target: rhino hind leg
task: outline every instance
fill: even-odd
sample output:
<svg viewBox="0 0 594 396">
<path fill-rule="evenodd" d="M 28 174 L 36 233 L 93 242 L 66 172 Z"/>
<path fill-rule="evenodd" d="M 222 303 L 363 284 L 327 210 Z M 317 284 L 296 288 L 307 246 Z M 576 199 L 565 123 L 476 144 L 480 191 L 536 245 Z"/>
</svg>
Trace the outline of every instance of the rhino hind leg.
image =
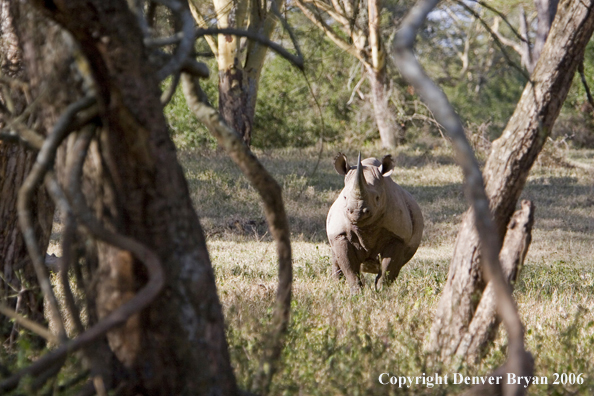
<svg viewBox="0 0 594 396">
<path fill-rule="evenodd" d="M 407 246 L 401 241 L 397 240 L 389 244 L 385 251 L 381 256 L 381 269 L 376 278 L 375 283 L 375 287 L 377 291 L 381 290 L 384 286 L 390 286 L 398 276 L 401 269 L 410 259 L 410 257 Z"/>
<path fill-rule="evenodd" d="M 332 246 L 334 260 L 333 261 L 333 273 L 335 264 L 346 279 L 350 287 L 352 293 L 359 293 L 363 286 L 360 271 L 361 263 L 357 256 L 356 251 L 352 244 L 345 238 L 340 238 L 335 240 Z"/>
</svg>

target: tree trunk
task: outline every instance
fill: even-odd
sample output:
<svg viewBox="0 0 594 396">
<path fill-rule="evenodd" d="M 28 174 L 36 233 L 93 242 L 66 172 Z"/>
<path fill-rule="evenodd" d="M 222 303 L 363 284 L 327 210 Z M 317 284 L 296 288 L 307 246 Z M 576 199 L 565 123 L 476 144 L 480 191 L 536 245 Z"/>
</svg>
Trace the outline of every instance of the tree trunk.
<svg viewBox="0 0 594 396">
<path fill-rule="evenodd" d="M 534 1 L 537 12 L 537 19 L 538 19 L 535 43 L 533 52 L 534 65 L 539 58 L 547 38 L 557 10 L 559 0 L 536 0 Z"/>
<path fill-rule="evenodd" d="M 208 41 L 216 55 L 219 71 L 219 112 L 227 124 L 240 133 L 245 143 L 249 146 L 251 142 L 256 103 L 260 76 L 268 47 L 253 41 L 248 41 L 246 45 L 242 45 L 240 38 L 228 35 L 219 35 L 216 47 L 213 40 Z M 276 19 L 270 15 L 269 1 L 262 1 L 248 2 L 244 0 L 239 0 L 230 2 L 226 0 L 214 0 L 219 28 L 242 28 L 247 25 L 248 30 L 261 34 L 263 37 L 270 38 L 276 24 Z M 206 23 L 200 13 L 197 1 L 193 0 L 192 9 L 195 18 L 200 26 L 206 27 Z"/>
<path fill-rule="evenodd" d="M 380 0 L 370 0 L 368 3 L 368 23 L 369 31 L 368 35 L 369 45 L 371 49 L 371 57 L 370 61 L 365 63 L 371 84 L 371 88 L 376 124 L 378 128 L 382 145 L 384 148 L 391 149 L 396 147 L 400 144 L 404 137 L 404 130 L 399 124 L 392 109 L 390 109 L 390 94 L 391 82 L 386 75 L 385 49 L 381 39 L 380 24 L 380 14 L 382 6 Z"/>
<path fill-rule="evenodd" d="M 592 1 L 568 0 L 560 4 L 546 44 L 532 76 L 533 82 L 527 85 L 513 115 L 500 138 L 494 142 L 491 153 L 483 171 L 487 195 L 500 238 L 504 238 L 508 223 L 524 186 L 531 167 L 542 148 L 551 130 L 569 90 L 575 72 L 594 29 L 594 15 Z M 447 281 L 437 309 L 431 333 L 429 349 L 441 355 L 442 359 L 447 361 L 453 356 L 467 333 L 485 286 L 480 268 L 480 249 L 472 220 L 472 213 L 466 212 L 456 242 Z"/>
<path fill-rule="evenodd" d="M 535 7 L 537 11 L 537 27 L 535 39 L 533 48 L 530 45 L 530 39 L 528 33 L 528 20 L 523 8 L 521 8 L 520 17 L 520 34 L 523 41 L 520 43 L 522 63 L 527 70 L 529 74 L 532 74 L 539 58 L 549 33 L 552 24 L 556 14 L 559 0 L 534 0 Z"/>
<path fill-rule="evenodd" d="M 19 227 L 16 206 L 18 191 L 33 165 L 35 154 L 29 150 L 25 149 L 22 145 L 0 142 L 0 222 L 1 226 L 0 239 L 0 258 L 3 279 L 0 283 L 1 298 L 8 306 L 38 323 L 44 323 L 43 304 L 43 295 L 37 286 L 38 281 L 30 259 Z M 33 217 L 35 221 L 35 234 L 42 251 L 46 252 L 51 231 L 54 206 L 44 189 L 40 188 L 36 193 L 33 204 Z M 1 337 L 16 336 L 18 332 L 12 333 L 13 325 L 8 321 L 2 321 Z"/>
<path fill-rule="evenodd" d="M 251 133 L 252 121 L 248 119 L 246 110 L 247 106 L 246 79 L 243 63 L 244 54 L 242 52 L 241 39 L 235 36 L 227 35 L 218 35 L 218 55 L 217 60 L 219 72 L 219 111 L 226 123 L 240 133 L 247 145 L 251 143 Z M 214 0 L 214 3 L 218 21 L 218 28 L 243 28 L 248 6 L 248 2 L 244 0 L 229 1 L 225 0 Z"/>
<path fill-rule="evenodd" d="M 369 78 L 370 78 L 374 112 L 377 126 L 380 134 L 381 143 L 384 148 L 391 149 L 397 147 L 402 141 L 404 137 L 404 131 L 398 122 L 395 115 L 395 110 L 390 107 L 390 83 L 386 77 L 386 72 L 385 67 L 376 72 L 373 67 L 367 67 Z"/>
<path fill-rule="evenodd" d="M 0 297 L 9 307 L 39 323 L 45 322 L 43 311 L 43 296 L 39 289 L 39 284 L 19 227 L 16 206 L 18 192 L 35 161 L 36 153 L 26 149 L 23 145 L 0 141 L 0 262 L 3 279 L 0 283 Z M 35 73 L 41 66 L 32 59 L 31 53 L 25 56 L 30 62 L 24 62 L 21 48 L 27 46 L 34 52 L 41 54 L 46 50 L 39 39 L 25 28 L 34 21 L 36 16 L 28 15 L 17 2 L 0 1 L 1 44 L 0 53 L 2 57 L 0 66 L 3 75 L 29 84 L 29 92 L 35 95 L 40 93 L 40 81 Z M 35 194 L 32 207 L 36 238 L 43 253 L 47 250 L 53 221 L 54 205 L 42 186 Z M 7 120 L 20 114 L 28 104 L 24 92 L 18 89 L 9 89 L 3 93 L 9 95 L 14 107 L 12 117 L 5 113 L 0 113 L 0 127 L 6 126 Z M 33 113 L 42 120 L 38 133 L 44 134 L 53 121 L 49 116 L 49 112 L 59 105 L 59 101 L 43 111 Z M 11 341 L 17 334 L 9 321 L 2 321 L 0 337 L 4 338 L 12 334 Z M 50 64 L 59 60 L 60 56 L 53 56 L 46 60 Z M 9 98 L 2 97 L 2 101 L 5 106 Z"/>
<path fill-rule="evenodd" d="M 135 18 L 123 0 L 87 0 L 74 2 L 35 2 L 44 11 L 71 32 L 89 62 L 92 76 L 98 87 L 97 99 L 103 127 L 92 151 L 100 157 L 95 159 L 96 172 L 86 172 L 86 180 L 96 188 L 86 193 L 96 211 L 108 227 L 142 242 L 156 253 L 163 264 L 166 276 L 164 289 L 154 302 L 138 315 L 128 320 L 125 333 L 115 328 L 108 336 L 111 348 L 132 375 L 126 393 L 134 395 L 138 393 L 155 395 L 196 394 L 235 395 L 237 390 L 228 354 L 221 306 L 217 296 L 214 275 L 207 251 L 204 236 L 190 198 L 187 184 L 176 158 L 175 147 L 170 139 L 160 100 L 159 85 L 153 65 L 148 61 L 141 32 Z M 100 263 L 96 276 L 98 311 L 102 317 L 123 303 L 146 282 L 146 268 L 129 253 L 100 243 L 99 248 Z"/>
<path fill-rule="evenodd" d="M 461 342 L 456 352 L 460 359 L 465 359 L 472 362 L 478 362 L 487 350 L 496 335 L 500 320 L 496 315 L 496 294 L 490 282 L 486 287 L 468 330 Z M 503 246 L 499 256 L 503 272 L 505 277 L 512 288 L 520 272 L 531 241 L 531 233 L 534 220 L 534 207 L 532 202 L 524 200 L 520 208 L 513 216 L 508 227 Z"/>
<path fill-rule="evenodd" d="M 247 87 L 245 83 L 244 73 L 244 69 L 234 64 L 224 69 L 219 68 L 219 110 L 221 115 L 227 124 L 240 133 L 245 143 L 249 146 L 251 143 L 251 133 L 255 108 L 250 111 L 247 99 Z"/>
</svg>

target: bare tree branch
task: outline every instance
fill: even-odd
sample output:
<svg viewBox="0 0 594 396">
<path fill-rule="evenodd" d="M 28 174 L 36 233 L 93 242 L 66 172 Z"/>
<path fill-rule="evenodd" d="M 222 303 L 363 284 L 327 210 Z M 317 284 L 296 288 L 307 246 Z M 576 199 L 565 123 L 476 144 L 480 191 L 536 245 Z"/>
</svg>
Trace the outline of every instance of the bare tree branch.
<svg viewBox="0 0 594 396">
<path fill-rule="evenodd" d="M 281 13 L 275 0 L 272 0 L 271 5 L 271 10 L 276 17 L 280 20 L 282 25 L 289 35 L 289 36 L 297 54 L 298 58 L 303 59 L 303 56 L 297 39 L 295 35 L 293 30 L 286 19 Z M 301 68 L 302 72 L 305 69 Z"/>
<path fill-rule="evenodd" d="M 252 31 L 233 28 L 216 28 L 200 29 L 200 28 L 196 30 L 196 38 L 209 35 L 231 35 L 241 37 L 245 37 L 258 42 L 269 47 L 271 49 L 289 61 L 301 70 L 304 70 L 304 59 L 300 56 L 296 56 L 287 51 L 284 47 L 257 33 Z"/>
<path fill-rule="evenodd" d="M 169 103 L 175 93 L 180 80 L 181 72 L 179 71 L 175 73 L 174 73 L 172 77 L 172 80 L 169 86 L 165 92 L 163 92 L 160 98 L 161 103 L 165 106 Z"/>
<path fill-rule="evenodd" d="M 321 16 L 314 12 L 301 0 L 297 0 L 296 3 L 302 11 L 306 17 L 312 21 L 315 25 L 327 34 L 327 35 L 337 46 L 363 62 L 367 64 L 367 61 L 362 55 L 356 47 L 348 43 L 335 33 L 328 25 Z"/>
<path fill-rule="evenodd" d="M 18 122 L 16 122 L 11 125 L 11 128 L 7 128 L 1 131 L 0 132 L 0 139 L 15 142 L 19 141 L 25 143 L 30 149 L 38 150 L 42 147 L 44 140 L 43 136 L 42 136 L 35 131 L 29 128 L 25 124 Z"/>
<path fill-rule="evenodd" d="M 523 48 L 521 55 L 522 57 L 522 62 L 530 74 L 531 74 L 534 68 L 536 61 L 534 58 L 531 47 L 528 35 L 528 24 L 526 16 L 523 7 L 520 6 L 520 33 L 523 38 L 523 40 L 521 44 Z"/>
<path fill-rule="evenodd" d="M 169 62 L 157 72 L 157 78 L 161 81 L 171 74 L 179 73 L 194 47 L 195 35 L 194 20 L 185 1 L 186 4 L 182 4 L 175 2 L 170 2 L 166 2 L 173 12 L 178 15 L 182 25 L 181 40 Z"/>
<path fill-rule="evenodd" d="M 51 197 L 59 208 L 65 219 L 65 223 L 64 230 L 62 234 L 62 258 L 60 261 L 59 275 L 64 295 L 65 305 L 74 325 L 77 334 L 81 334 L 85 331 L 80 316 L 80 312 L 75 302 L 69 282 L 68 270 L 72 263 L 76 264 L 72 258 L 72 246 L 76 230 L 76 226 L 73 213 L 65 195 L 60 187 L 53 171 L 48 171 L 45 177 L 45 185 Z"/>
<path fill-rule="evenodd" d="M 219 145 L 226 151 L 260 195 L 264 203 L 265 214 L 271 234 L 276 241 L 279 270 L 279 281 L 276 298 L 276 303 L 273 320 L 274 328 L 270 338 L 270 348 L 264 352 L 254 383 L 257 390 L 264 394 L 268 394 L 271 379 L 276 370 L 276 364 L 281 354 L 289 321 L 292 283 L 292 263 L 289 226 L 282 199 L 281 188 L 244 143 L 242 139 L 238 133 L 226 125 L 218 112 L 204 101 L 204 96 L 200 87 L 198 79 L 186 74 L 182 74 L 182 85 L 188 106 L 194 114 L 209 130 L 217 140 Z"/>
<path fill-rule="evenodd" d="M 463 125 L 445 95 L 426 74 L 414 55 L 413 48 L 417 32 L 428 14 L 437 4 L 439 0 L 421 0 L 408 12 L 394 41 L 393 58 L 402 75 L 415 89 L 431 110 L 439 123 L 444 126 L 451 136 L 456 153 L 457 160 L 463 171 L 466 182 L 466 194 L 474 213 L 474 222 L 483 248 L 482 267 L 486 279 L 492 283 L 497 297 L 497 311 L 505 325 L 509 336 L 508 359 L 503 368 L 518 375 L 531 375 L 533 371 L 533 360 L 531 354 L 524 349 L 524 330 L 509 288 L 504 278 L 498 256 L 501 245 L 489 207 L 489 200 L 485 192 L 483 178 L 472 149 L 465 136 Z M 502 386 L 504 395 L 522 395 L 526 390 L 521 386 L 506 384 Z"/>
<path fill-rule="evenodd" d="M 19 314 L 4 304 L 0 303 L 0 314 L 4 315 L 10 318 L 15 320 L 15 322 L 27 329 L 40 336 L 44 338 L 49 342 L 56 344 L 60 343 L 58 337 L 52 333 L 46 328 L 39 324 Z"/>
<path fill-rule="evenodd" d="M 592 110 L 590 111 L 594 112 L 594 98 L 593 98 L 586 79 L 584 69 L 584 61 L 582 60 L 578 66 L 578 71 L 580 75 L 580 78 L 586 92 L 587 99 L 590 105 Z"/>
<path fill-rule="evenodd" d="M 74 339 L 67 341 L 51 352 L 43 356 L 27 367 L 14 374 L 0 383 L 0 392 L 15 388 L 23 377 L 27 375 L 35 376 L 45 372 L 55 364 L 65 358 L 68 354 L 86 346 L 105 334 L 113 328 L 124 323 L 133 315 L 140 311 L 153 301 L 163 288 L 165 276 L 158 256 L 149 249 L 131 238 L 108 231 L 97 221 L 87 207 L 80 186 L 80 181 L 82 174 L 82 168 L 90 142 L 93 136 L 92 131 L 88 129 L 83 131 L 73 147 L 73 152 L 77 156 L 73 164 L 73 170 L 70 176 L 69 190 L 75 215 L 94 237 L 102 241 L 123 250 L 129 251 L 144 264 L 147 270 L 149 279 L 145 285 L 136 295 L 113 311 L 95 325 Z"/>
<path fill-rule="evenodd" d="M 191 12 L 195 20 L 200 28 L 204 29 L 208 29 L 209 27 L 202 14 L 195 3 L 195 1 L 190 1 L 189 4 Z M 216 40 L 209 36 L 204 36 L 209 46 L 216 57 L 218 57 L 218 45 Z"/>
<path fill-rule="evenodd" d="M 53 164 L 56 152 L 59 145 L 69 132 L 69 127 L 78 112 L 93 105 L 95 101 L 95 97 L 86 97 L 69 106 L 59 119 L 51 133 L 45 140 L 38 154 L 30 173 L 25 180 L 19 191 L 18 196 L 17 208 L 21 230 L 41 288 L 48 302 L 53 320 L 57 327 L 60 340 L 64 342 L 67 338 L 57 301 L 53 292 L 48 273 L 44 263 L 44 259 L 37 243 L 33 226 L 33 221 L 30 206 L 34 194 L 45 174 Z"/>
<path fill-rule="evenodd" d="M 349 28 L 350 24 L 350 20 L 345 16 L 336 11 L 339 9 L 335 3 L 333 7 L 323 1 L 313 0 L 304 0 L 305 3 L 309 3 L 320 10 L 327 13 L 331 17 L 337 22 L 341 24 L 344 28 Z"/>
<path fill-rule="evenodd" d="M 186 72 L 199 77 L 206 78 L 210 77 L 210 72 L 207 65 L 201 62 L 197 61 L 191 57 L 187 57 L 182 64 L 181 71 Z M 157 58 L 157 62 L 167 63 L 171 60 L 172 55 L 159 50 L 155 50 L 150 54 L 155 58 Z"/>
<path fill-rule="evenodd" d="M 177 32 L 171 36 L 165 37 L 150 38 L 150 37 L 145 38 L 143 42 L 145 46 L 150 48 L 157 47 L 161 47 L 178 43 L 182 40 L 184 36 L 183 32 Z"/>
<path fill-rule="evenodd" d="M 196 38 L 207 36 L 226 35 L 231 35 L 241 37 L 245 37 L 249 39 L 260 43 L 268 47 L 290 62 L 301 70 L 304 70 L 304 60 L 299 49 L 298 45 L 294 47 L 298 53 L 297 56 L 292 54 L 283 47 L 264 36 L 253 31 L 234 28 L 197 28 L 194 34 Z M 144 42 L 151 46 L 158 46 L 174 44 L 183 40 L 185 34 L 178 33 L 178 34 L 165 38 L 159 39 L 148 39 Z M 188 59 L 184 59 L 180 70 L 192 73 L 192 69 L 197 69 L 192 65 L 188 65 Z M 198 73 L 193 73 L 204 77 L 208 77 L 208 72 L 204 72 L 205 66 L 200 66 Z M 163 53 L 158 53 L 158 57 L 169 59 L 169 63 L 173 62 L 170 55 Z M 293 34 L 289 33 L 295 46 L 296 41 Z"/>
<path fill-rule="evenodd" d="M 494 33 L 503 44 L 513 49 L 521 56 L 523 56 L 524 52 L 524 47 L 520 44 L 502 35 L 499 31 L 499 23 L 500 19 L 495 17 L 495 21 L 493 27 L 491 28 L 493 33 Z"/>
<path fill-rule="evenodd" d="M 530 77 L 528 73 L 520 66 L 515 63 L 509 56 L 505 50 L 503 43 L 499 39 L 498 35 L 492 30 L 484 20 L 475 10 L 470 7 L 462 0 L 453 0 L 467 10 L 470 13 L 479 21 L 491 36 L 500 49 L 503 55 L 511 66 L 517 70 L 525 77 L 527 81 L 530 81 Z"/>
<path fill-rule="evenodd" d="M 508 20 L 505 14 L 504 14 L 495 8 L 491 6 L 483 1 L 479 0 L 471 0 L 494 13 L 506 23 L 512 32 L 516 37 L 522 41 L 525 41 L 525 38 L 520 35 L 520 34 Z"/>
</svg>

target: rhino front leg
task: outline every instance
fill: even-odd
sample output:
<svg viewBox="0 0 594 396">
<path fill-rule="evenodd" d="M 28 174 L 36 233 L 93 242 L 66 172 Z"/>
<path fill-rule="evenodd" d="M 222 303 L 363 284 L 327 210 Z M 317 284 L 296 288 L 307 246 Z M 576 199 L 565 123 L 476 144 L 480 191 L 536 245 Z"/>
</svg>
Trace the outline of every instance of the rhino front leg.
<svg viewBox="0 0 594 396">
<path fill-rule="evenodd" d="M 357 256 L 356 251 L 352 244 L 345 238 L 337 238 L 332 245 L 333 255 L 334 256 L 333 271 L 336 265 L 338 268 L 346 278 L 352 293 L 359 293 L 362 287 L 362 282 L 360 276 L 360 269 L 361 263 Z"/>
<path fill-rule="evenodd" d="M 333 252 L 332 254 L 332 276 L 337 280 L 341 280 L 345 277 L 344 276 L 342 271 Z"/>
<path fill-rule="evenodd" d="M 407 247 L 401 240 L 395 240 L 387 245 L 387 247 L 381 255 L 381 268 L 375 280 L 375 286 L 377 291 L 381 290 L 384 286 L 389 286 L 397 277 L 402 267 L 406 262 L 406 255 Z"/>
</svg>

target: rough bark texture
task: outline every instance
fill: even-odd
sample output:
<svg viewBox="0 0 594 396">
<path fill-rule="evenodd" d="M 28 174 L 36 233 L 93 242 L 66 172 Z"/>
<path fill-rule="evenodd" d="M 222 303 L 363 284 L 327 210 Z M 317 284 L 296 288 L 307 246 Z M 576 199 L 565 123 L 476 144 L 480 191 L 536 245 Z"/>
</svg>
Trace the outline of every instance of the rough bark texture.
<svg viewBox="0 0 594 396">
<path fill-rule="evenodd" d="M 240 133 L 243 138 L 245 143 L 249 146 L 251 142 L 251 133 L 254 111 L 248 113 L 247 106 L 246 84 L 244 82 L 244 70 L 235 64 L 227 68 L 219 70 L 219 108 L 221 115 L 227 124 Z M 247 116 L 251 113 L 252 117 Z"/>
<path fill-rule="evenodd" d="M 131 374 L 131 379 L 124 393 L 159 395 L 187 394 L 232 395 L 238 393 L 229 360 L 222 312 L 202 230 L 190 199 L 187 185 L 170 139 L 163 114 L 156 71 L 144 53 L 143 38 L 135 18 L 123 0 L 88 0 L 84 1 L 33 2 L 52 18 L 71 32 L 89 63 L 92 77 L 96 83 L 98 104 L 103 126 L 96 147 L 94 160 L 98 171 L 85 174 L 96 191 L 85 191 L 106 225 L 147 245 L 159 256 L 166 274 L 164 291 L 150 306 L 128 322 L 128 333 L 112 332 L 108 337 L 112 349 Z M 100 264 L 96 274 L 98 316 L 112 311 L 147 281 L 144 267 L 128 253 L 100 243 L 99 248 Z"/>
<path fill-rule="evenodd" d="M 386 148 L 393 148 L 398 146 L 402 141 L 404 137 L 404 130 L 399 124 L 396 118 L 395 110 L 390 107 L 390 85 L 386 75 L 386 67 L 376 72 L 373 68 L 369 67 L 368 73 L 371 84 L 374 111 L 376 122 L 380 135 L 382 146 Z"/>
<path fill-rule="evenodd" d="M 43 295 L 36 286 L 38 282 L 26 249 L 18 224 L 18 218 L 16 209 L 17 193 L 24 179 L 31 169 L 35 156 L 32 152 L 20 145 L 0 142 L 0 262 L 2 266 L 2 275 L 4 280 L 0 284 L 1 298 L 12 308 L 18 312 L 39 323 L 44 323 L 43 308 Z M 43 251 L 47 249 L 52 224 L 53 212 L 53 206 L 43 188 L 36 195 L 33 206 L 33 214 L 36 219 L 36 236 Z M 1 338 L 11 335 L 12 323 L 2 320 Z M 16 298 L 7 298 L 19 294 Z"/>
<path fill-rule="evenodd" d="M 226 123 L 243 137 L 245 143 L 249 146 L 251 142 L 256 103 L 260 76 L 267 50 L 266 46 L 253 41 L 248 41 L 247 46 L 239 37 L 228 35 L 219 35 L 217 41 L 210 39 L 208 43 L 216 56 L 219 70 L 219 111 Z M 258 33 L 265 37 L 270 38 L 276 24 L 276 19 L 271 14 L 270 8 L 272 3 L 268 1 L 240 1 L 214 0 L 218 28 L 245 28 Z M 199 26 L 206 28 L 207 24 L 201 13 L 201 5 L 199 1 L 192 0 L 192 12 Z"/>
<path fill-rule="evenodd" d="M 594 29 L 594 14 L 592 1 L 568 0 L 560 4 L 546 44 L 532 76 L 533 83 L 528 83 L 513 115 L 500 138 L 494 142 L 491 153 L 483 171 L 486 191 L 490 200 L 490 205 L 500 238 L 504 238 L 508 223 L 524 186 L 530 170 L 554 124 L 571 84 L 575 72 Z M 471 322 L 485 285 L 480 271 L 480 251 L 471 213 L 466 212 L 457 239 L 447 281 L 436 312 L 431 334 L 429 348 L 438 353 L 447 361 L 455 353 Z"/>
<path fill-rule="evenodd" d="M 36 154 L 19 144 L 0 141 L 0 264 L 4 281 L 0 281 L 0 293 L 3 300 L 9 295 L 19 294 L 17 298 L 10 298 L 6 303 L 20 313 L 39 323 L 44 323 L 43 308 L 43 296 L 38 287 L 38 282 L 19 227 L 16 206 L 18 191 L 32 167 Z M 0 94 L 2 103 L 7 104 L 6 95 L 10 95 L 14 108 L 13 117 L 9 116 L 5 113 L 0 113 L 0 127 L 5 126 L 9 118 L 13 118 L 22 112 L 33 98 L 41 94 L 42 90 L 50 87 L 53 81 L 44 80 L 40 75 L 45 68 L 53 68 L 60 74 L 64 69 L 65 52 L 52 52 L 46 44 L 46 39 L 54 38 L 57 33 L 57 29 L 40 20 L 39 15 L 30 12 L 30 8 L 20 3 L 3 0 L 0 4 L 1 34 L 1 71 L 4 76 L 22 81 L 28 85 L 28 100 L 22 90 L 11 87 Z M 35 221 L 35 233 L 42 252 L 46 252 L 51 232 L 54 206 L 43 187 L 34 194 L 32 210 Z M 63 106 L 63 97 L 57 95 L 51 102 L 32 112 L 32 118 L 39 121 L 34 129 L 44 136 L 55 120 L 55 115 Z M 45 26 L 47 30 L 44 35 L 35 34 L 31 26 Z M 2 337 L 6 336 L 13 326 L 7 321 L 1 322 L 8 327 L 1 329 Z"/>
<path fill-rule="evenodd" d="M 488 349 L 496 335 L 500 320 L 496 315 L 496 296 L 492 285 L 488 282 L 468 330 L 455 353 L 462 359 L 477 362 Z M 531 201 L 524 200 L 521 205 L 521 209 L 515 212 L 509 224 L 502 249 L 499 256 L 504 275 L 508 283 L 513 287 L 521 269 L 531 241 L 531 233 L 534 220 L 534 207 Z"/>
</svg>

